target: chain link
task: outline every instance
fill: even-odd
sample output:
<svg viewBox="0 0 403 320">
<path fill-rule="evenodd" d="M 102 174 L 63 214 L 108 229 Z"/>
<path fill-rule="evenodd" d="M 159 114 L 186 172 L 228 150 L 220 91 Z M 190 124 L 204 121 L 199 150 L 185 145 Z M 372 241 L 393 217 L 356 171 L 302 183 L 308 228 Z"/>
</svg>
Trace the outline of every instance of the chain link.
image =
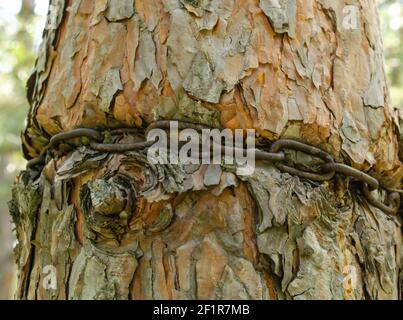
<svg viewBox="0 0 403 320">
<path fill-rule="evenodd" d="M 286 139 L 280 139 L 273 143 L 270 149 L 271 152 L 275 153 L 285 149 L 296 150 L 320 159 L 327 163 L 333 163 L 333 158 L 326 152 L 318 148 L 301 142 L 296 140 Z M 335 171 L 333 170 L 321 173 L 316 173 L 314 172 L 301 170 L 283 163 L 275 163 L 276 167 L 282 171 L 307 179 L 320 182 L 326 181 L 331 179 L 335 176 Z"/>
<path fill-rule="evenodd" d="M 374 192 L 380 188 L 378 180 L 364 172 L 342 163 L 337 163 L 329 153 L 319 148 L 297 140 L 289 139 L 279 139 L 271 144 L 269 151 L 255 149 L 255 159 L 259 160 L 272 162 L 280 171 L 303 178 L 314 181 L 322 182 L 330 180 L 337 174 L 341 174 L 354 179 L 362 183 L 362 192 L 368 203 L 388 214 L 394 215 L 399 211 L 401 196 L 403 190 L 385 190 L 388 194 L 386 204 L 375 197 Z M 41 152 L 39 156 L 28 161 L 27 165 L 27 169 L 42 168 L 46 161 L 46 155 L 52 149 L 56 148 L 61 143 L 66 143 L 71 140 L 76 139 L 81 139 L 82 144 L 88 144 L 88 140 L 83 142 L 83 138 L 89 139 L 89 146 L 96 151 L 107 153 L 122 153 L 130 151 L 146 149 L 155 142 L 143 140 L 137 142 L 127 143 L 105 143 L 108 137 L 127 134 L 140 134 L 146 136 L 149 131 L 153 129 L 159 129 L 168 130 L 171 126 L 171 121 L 167 120 L 153 122 L 147 127 L 145 131 L 140 128 L 121 128 L 113 129 L 101 132 L 97 130 L 88 128 L 77 128 L 69 131 L 56 134 L 50 139 L 48 144 Z M 286 160 L 284 150 L 295 150 L 319 159 L 323 162 L 318 171 L 304 170 L 297 168 L 295 164 L 291 166 Z M 178 125 L 178 130 L 193 129 L 201 133 L 203 129 L 213 129 L 207 126 L 181 121 L 177 121 Z M 223 151 L 229 147 L 223 146 Z M 232 153 L 236 148 L 231 148 Z"/>
</svg>

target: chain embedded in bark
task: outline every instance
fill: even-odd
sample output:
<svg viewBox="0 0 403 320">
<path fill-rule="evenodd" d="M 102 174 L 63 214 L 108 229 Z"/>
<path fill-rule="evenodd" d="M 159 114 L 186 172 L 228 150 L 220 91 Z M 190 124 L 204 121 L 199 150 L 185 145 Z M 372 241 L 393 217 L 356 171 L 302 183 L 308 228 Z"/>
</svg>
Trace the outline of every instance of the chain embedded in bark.
<svg viewBox="0 0 403 320">
<path fill-rule="evenodd" d="M 272 143 L 268 151 L 265 150 L 255 149 L 255 159 L 259 160 L 272 162 L 280 171 L 284 172 L 313 181 L 324 182 L 332 179 L 337 174 L 341 174 L 361 182 L 363 195 L 370 204 L 388 214 L 393 215 L 397 213 L 400 207 L 400 201 L 403 190 L 395 190 L 391 191 L 384 188 L 388 193 L 387 204 L 373 196 L 373 192 L 381 187 L 378 180 L 364 172 L 345 164 L 335 162 L 332 156 L 327 152 L 319 148 L 298 140 L 290 139 L 280 139 Z M 151 129 L 169 129 L 171 121 L 167 120 L 157 121 L 149 125 L 144 132 L 139 128 L 121 128 L 104 131 L 100 131 L 88 128 L 78 128 L 56 134 L 50 139 L 48 144 L 41 152 L 39 156 L 28 161 L 27 165 L 27 169 L 31 170 L 38 167 L 40 171 L 45 164 L 47 153 L 61 143 L 70 140 L 80 138 L 88 139 L 82 143 L 88 145 L 93 149 L 100 152 L 109 153 L 122 153 L 130 151 L 146 149 L 155 142 L 143 140 L 138 142 L 118 144 L 120 143 L 104 143 L 106 136 L 113 136 L 125 134 L 143 134 L 146 136 Z M 318 171 L 306 170 L 290 164 L 286 162 L 286 158 L 283 150 L 291 150 L 298 151 L 319 159 L 323 162 Z M 178 130 L 193 129 L 200 132 L 204 129 L 213 129 L 204 125 L 197 124 L 180 121 L 178 121 Z"/>
</svg>

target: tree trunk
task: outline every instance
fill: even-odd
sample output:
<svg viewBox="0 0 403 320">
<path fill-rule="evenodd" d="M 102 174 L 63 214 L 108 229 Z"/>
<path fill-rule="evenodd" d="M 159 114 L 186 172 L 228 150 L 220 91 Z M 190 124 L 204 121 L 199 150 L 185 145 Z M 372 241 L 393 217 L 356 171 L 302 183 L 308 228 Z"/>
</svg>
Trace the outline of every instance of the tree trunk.
<svg viewBox="0 0 403 320">
<path fill-rule="evenodd" d="M 19 273 L 19 283 L 16 297 L 20 299 L 397 299 L 399 295 L 399 277 L 402 254 L 400 220 L 370 206 L 351 179 L 337 176 L 321 185 L 281 172 L 270 163 L 258 163 L 254 175 L 247 177 L 237 176 L 232 169 L 211 165 L 203 165 L 190 171 L 180 166 L 150 166 L 139 151 L 120 154 L 103 154 L 84 147 L 73 149 L 64 146 L 66 152 L 52 155 L 39 175 L 31 170 L 20 173 L 14 188 L 11 212 L 16 225 L 19 242 L 16 251 Z M 390 188 L 400 188 L 403 171 L 398 155 L 399 119 L 389 100 L 383 67 L 382 44 L 375 1 L 281 0 L 85 0 L 65 1 L 52 1 L 35 70 L 28 83 L 28 97 L 31 107 L 23 140 L 24 153 L 28 159 L 37 156 L 52 135 L 78 127 L 105 129 L 121 126 L 144 127 L 158 119 L 175 119 L 224 128 L 256 128 L 258 143 L 282 137 L 297 138 L 330 152 L 336 160 L 368 172 Z M 309 166 L 309 159 L 303 157 L 299 160 Z"/>
</svg>

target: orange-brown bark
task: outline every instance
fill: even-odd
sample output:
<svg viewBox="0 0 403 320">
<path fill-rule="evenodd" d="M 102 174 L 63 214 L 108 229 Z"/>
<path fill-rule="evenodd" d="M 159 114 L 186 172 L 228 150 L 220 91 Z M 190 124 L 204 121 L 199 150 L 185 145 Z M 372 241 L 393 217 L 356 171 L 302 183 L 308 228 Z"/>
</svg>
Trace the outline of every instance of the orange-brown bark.
<svg viewBox="0 0 403 320">
<path fill-rule="evenodd" d="M 77 127 L 108 128 L 124 125 L 143 126 L 160 119 L 179 119 L 224 128 L 256 128 L 259 139 L 298 138 L 327 150 L 339 161 L 369 172 L 390 188 L 401 188 L 403 169 L 398 156 L 398 117 L 389 100 L 383 66 L 382 46 L 375 1 L 280 0 L 276 6 L 269 0 L 161 0 L 143 1 L 71 0 L 58 2 L 49 16 L 57 24 L 46 29 L 35 71 L 29 83 L 30 116 L 23 138 L 24 151 L 28 158 L 38 155 L 48 136 Z M 399 222 L 367 204 L 347 180 L 336 179 L 321 186 L 281 173 L 271 165 L 259 164 L 255 174 L 246 180 L 223 168 L 218 182 L 207 184 L 209 165 L 189 173 L 178 168 L 157 173 L 136 154 L 105 156 L 82 150 L 50 161 L 37 182 L 42 200 L 38 209 L 34 204 L 35 230 L 21 229 L 20 246 L 25 258 L 20 260 L 20 286 L 16 297 L 38 299 L 236 299 L 376 299 L 397 298 L 400 267 L 401 235 Z M 130 180 L 136 190 L 136 203 L 103 225 L 86 205 L 91 197 L 99 197 L 89 183 L 95 181 L 118 188 L 120 182 L 111 179 L 107 172 Z M 58 288 L 54 291 L 42 288 L 43 267 L 50 264 L 57 267 Z M 356 28 L 345 27 L 346 5 L 354 5 L 358 12 Z M 147 182 L 146 173 L 160 179 L 145 191 L 141 188 Z M 91 167 L 77 169 L 92 157 L 98 157 Z M 20 177 L 17 194 L 24 184 Z M 131 166 L 126 159 L 140 163 Z"/>
</svg>

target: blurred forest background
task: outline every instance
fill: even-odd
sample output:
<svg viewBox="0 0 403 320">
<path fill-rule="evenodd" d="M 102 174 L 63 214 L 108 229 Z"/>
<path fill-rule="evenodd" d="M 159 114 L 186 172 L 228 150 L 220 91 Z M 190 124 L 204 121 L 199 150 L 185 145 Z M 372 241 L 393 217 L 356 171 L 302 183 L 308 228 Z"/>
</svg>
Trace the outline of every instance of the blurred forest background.
<svg viewBox="0 0 403 320">
<path fill-rule="evenodd" d="M 21 154 L 20 143 L 20 133 L 23 127 L 28 106 L 25 96 L 25 85 L 35 60 L 36 52 L 41 40 L 41 34 L 46 22 L 46 14 L 49 0 L 0 0 L 0 299 L 11 299 L 15 284 L 15 271 L 12 250 L 14 243 L 13 227 L 10 222 L 7 204 L 11 196 L 10 191 L 15 175 L 26 166 Z M 378 0 L 384 37 L 386 71 L 388 75 L 392 100 L 395 107 L 403 111 L 403 0 Z"/>
</svg>

